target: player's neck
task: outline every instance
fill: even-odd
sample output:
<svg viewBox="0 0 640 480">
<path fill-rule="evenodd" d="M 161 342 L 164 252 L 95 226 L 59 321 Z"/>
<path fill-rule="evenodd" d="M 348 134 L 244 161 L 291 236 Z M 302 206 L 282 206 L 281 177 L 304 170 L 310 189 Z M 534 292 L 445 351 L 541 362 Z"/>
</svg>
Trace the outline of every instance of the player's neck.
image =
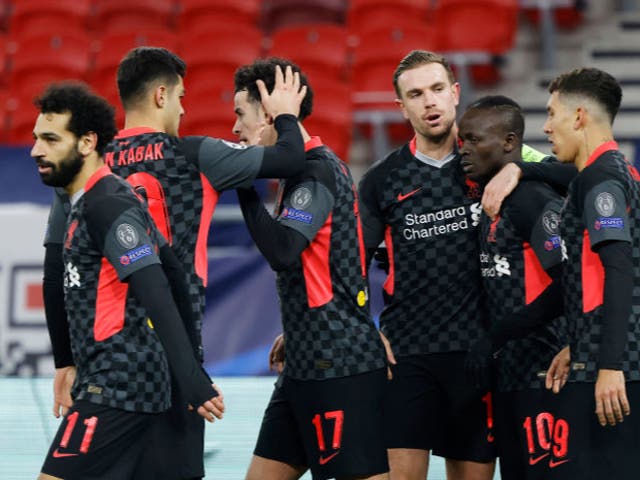
<svg viewBox="0 0 640 480">
<path fill-rule="evenodd" d="M 147 127 L 159 132 L 164 132 L 165 130 L 164 121 L 156 115 L 150 114 L 144 111 L 131 110 L 126 112 L 125 119 L 124 129 L 127 129 L 143 127 Z"/>
<path fill-rule="evenodd" d="M 609 142 L 614 140 L 612 129 L 607 127 L 593 126 L 593 127 L 583 129 L 583 139 L 579 144 L 577 154 L 574 162 L 578 171 L 582 171 L 587 165 L 587 163 L 594 152 L 604 143 Z"/>
<path fill-rule="evenodd" d="M 456 139 L 456 135 L 453 129 L 449 134 L 438 141 L 438 140 L 431 138 L 427 138 L 419 134 L 416 135 L 416 150 L 421 153 L 435 160 L 444 160 L 450 153 L 454 151 Z"/>
</svg>

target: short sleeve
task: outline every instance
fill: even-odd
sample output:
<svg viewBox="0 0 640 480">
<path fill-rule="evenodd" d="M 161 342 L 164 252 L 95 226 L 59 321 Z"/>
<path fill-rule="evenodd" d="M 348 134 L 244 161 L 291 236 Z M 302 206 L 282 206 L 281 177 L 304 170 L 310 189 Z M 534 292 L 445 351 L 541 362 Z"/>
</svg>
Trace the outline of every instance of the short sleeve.
<svg viewBox="0 0 640 480">
<path fill-rule="evenodd" d="M 94 235 L 98 232 L 106 232 L 101 242 L 98 238 L 98 243 L 103 255 L 116 271 L 118 278 L 122 281 L 135 272 L 149 265 L 160 263 L 157 253 L 157 245 L 151 237 L 155 230 L 149 216 L 145 214 L 140 206 L 133 205 L 116 215 L 101 212 L 97 207 L 89 218 L 89 229 Z M 102 222 L 108 222 L 112 219 L 110 225 L 106 225 Z"/>
<path fill-rule="evenodd" d="M 224 140 L 207 137 L 201 142 L 198 152 L 198 164 L 201 171 L 215 190 L 220 192 L 231 189 L 250 186 L 259 173 L 264 155 L 264 146 L 246 146 Z"/>
<path fill-rule="evenodd" d="M 278 222 L 297 231 L 304 236 L 311 242 L 325 223 L 335 204 L 335 197 L 324 181 L 317 177 L 308 177 L 287 189 L 287 193 L 283 199 L 283 207 L 278 217 Z"/>
<path fill-rule="evenodd" d="M 603 242 L 613 240 L 631 242 L 627 196 L 621 182 L 610 179 L 597 184 L 589 190 L 584 199 L 582 218 L 589 235 L 592 248 Z"/>
</svg>

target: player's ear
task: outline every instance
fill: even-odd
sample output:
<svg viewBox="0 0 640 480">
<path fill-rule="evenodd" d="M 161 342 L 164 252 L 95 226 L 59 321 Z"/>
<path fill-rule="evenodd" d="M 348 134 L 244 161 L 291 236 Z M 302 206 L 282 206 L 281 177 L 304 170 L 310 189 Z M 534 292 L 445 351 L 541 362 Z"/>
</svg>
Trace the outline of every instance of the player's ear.
<svg viewBox="0 0 640 480">
<path fill-rule="evenodd" d="M 517 136 L 514 132 L 510 132 L 505 135 L 503 142 L 503 148 L 505 152 L 511 152 L 515 149 L 517 141 Z"/>
<path fill-rule="evenodd" d="M 97 134 L 94 132 L 89 132 L 79 137 L 78 144 L 78 152 L 83 156 L 87 156 L 92 152 L 96 150 L 98 138 Z"/>
<path fill-rule="evenodd" d="M 583 107 L 581 106 L 576 109 L 575 113 L 575 117 L 574 124 L 573 126 L 575 130 L 579 130 L 583 128 L 584 128 L 587 115 L 587 110 Z"/>
<path fill-rule="evenodd" d="M 165 85 L 158 85 L 154 90 L 154 102 L 157 108 L 164 108 L 165 102 L 166 104 L 167 94 L 168 94 L 167 89 Z"/>
</svg>

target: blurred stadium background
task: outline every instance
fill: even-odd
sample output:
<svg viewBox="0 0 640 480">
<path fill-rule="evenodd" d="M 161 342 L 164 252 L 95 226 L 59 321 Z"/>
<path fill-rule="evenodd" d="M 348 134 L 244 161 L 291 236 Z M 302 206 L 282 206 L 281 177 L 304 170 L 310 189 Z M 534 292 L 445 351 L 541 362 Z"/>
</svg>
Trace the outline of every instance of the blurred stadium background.
<svg viewBox="0 0 640 480">
<path fill-rule="evenodd" d="M 548 82 L 562 71 L 579 66 L 595 66 L 613 73 L 623 85 L 624 99 L 614 130 L 624 153 L 637 164 L 640 154 L 640 12 L 637 0 L 93 0 L 0 0 L 0 225 L 0 365 L 0 479 L 34 478 L 56 424 L 50 415 L 50 377 L 53 367 L 43 314 L 41 288 L 42 241 L 51 192 L 39 182 L 29 150 L 36 111 L 32 101 L 48 82 L 71 78 L 84 80 L 116 106 L 119 127 L 124 117 L 118 101 L 115 74 L 119 60 L 130 48 L 140 45 L 164 46 L 179 53 L 188 63 L 181 135 L 206 134 L 234 141 L 231 129 L 234 120 L 232 74 L 238 66 L 261 56 L 276 55 L 294 59 L 308 75 L 316 96 L 314 115 L 305 123 L 312 134 L 318 135 L 351 165 L 357 179 L 372 162 L 410 138 L 411 132 L 394 105 L 391 76 L 399 60 L 411 49 L 419 48 L 443 52 L 452 63 L 463 90 L 462 107 L 479 96 L 491 93 L 507 94 L 521 103 L 527 116 L 526 142 L 543 151 L 549 151 L 542 131 Z M 208 432 L 213 435 L 209 454 L 209 478 L 240 478 L 248 461 L 261 414 L 270 392 L 272 379 L 252 377 L 267 374 L 266 360 L 271 341 L 280 330 L 273 274 L 253 246 L 237 210 L 234 193 L 223 194 L 209 235 L 210 275 L 204 333 L 206 368 L 215 376 L 250 377 L 220 379 L 231 406 L 237 397 L 239 417 L 231 415 Z M 380 311 L 380 272 L 372 269 L 373 313 Z M 436 462 L 430 478 L 444 478 L 441 464 Z M 273 186 L 265 181 L 262 188 L 269 193 Z"/>
</svg>

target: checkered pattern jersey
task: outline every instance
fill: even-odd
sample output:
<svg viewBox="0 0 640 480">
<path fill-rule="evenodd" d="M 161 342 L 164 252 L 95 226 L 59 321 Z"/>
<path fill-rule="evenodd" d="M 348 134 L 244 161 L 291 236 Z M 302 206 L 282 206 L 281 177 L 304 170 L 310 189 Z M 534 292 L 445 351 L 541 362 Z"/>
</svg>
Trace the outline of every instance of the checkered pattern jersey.
<svg viewBox="0 0 640 480">
<path fill-rule="evenodd" d="M 367 280 L 363 274 L 364 250 L 359 242 L 356 189 L 348 169 L 328 148 L 321 146 L 307 151 L 307 170 L 303 177 L 286 180 L 284 185 L 283 198 L 285 204 L 301 180 L 326 176 L 315 174 L 316 169 L 326 169 L 328 164 L 333 174 L 335 186 L 327 185 L 328 190 L 335 192 L 334 207 L 321 230 L 330 229 L 329 245 L 319 245 L 321 234 L 317 234 L 309 247 L 328 248 L 330 278 L 322 280 L 330 283 L 333 294 L 329 301 L 319 306 L 310 307 L 303 265 L 302 261 L 286 271 L 277 272 L 277 282 L 286 346 L 285 374 L 300 380 L 319 380 L 349 376 L 385 367 L 385 353 L 378 333 L 369 313 L 369 304 L 366 300 Z M 314 270 L 314 265 L 306 265 L 308 269 Z"/>
<path fill-rule="evenodd" d="M 571 184 L 561 217 L 561 234 L 566 250 L 567 259 L 564 271 L 565 301 L 571 346 L 572 371 L 568 381 L 587 382 L 595 382 L 597 375 L 597 359 L 601 342 L 602 312 L 602 304 L 586 313 L 583 308 L 583 300 L 585 275 L 589 276 L 590 272 L 584 272 L 586 250 L 589 254 L 591 246 L 584 243 L 589 240 L 583 217 L 587 209 L 594 209 L 594 206 L 585 202 L 585 198 L 590 189 L 599 183 L 614 179 L 624 186 L 629 212 L 629 229 L 632 239 L 632 249 L 634 272 L 633 305 L 627 335 L 628 340 L 623 359 L 623 369 L 627 380 L 636 381 L 640 380 L 640 189 L 638 180 L 631 174 L 630 165 L 619 151 L 611 150 L 604 153 L 580 172 Z M 601 278 L 587 280 L 603 281 L 603 273 Z"/>
<path fill-rule="evenodd" d="M 363 179 L 360 188 L 362 202 L 376 223 L 384 226 L 384 239 L 392 261 L 389 275 L 385 284 L 388 302 L 380 317 L 381 328 L 390 341 L 396 355 L 406 355 L 466 351 L 484 329 L 485 316 L 481 303 L 481 284 L 477 242 L 477 228 L 481 211 L 479 189 L 465 180 L 458 155 L 440 168 L 426 164 L 415 158 L 408 143 L 373 166 Z M 381 239 L 364 238 L 368 247 L 375 246 Z"/>
<path fill-rule="evenodd" d="M 140 202 L 125 182 L 111 174 L 103 178 L 84 194 L 72 208 L 68 222 L 71 227 L 77 222 L 75 229 L 70 228 L 66 236 L 63 254 L 66 267 L 65 280 L 65 302 L 69 320 L 71 344 L 78 375 L 73 391 L 74 398 L 125 410 L 150 413 L 163 411 L 169 408 L 171 399 L 169 373 L 165 355 L 157 335 L 148 325 L 145 311 L 131 296 L 127 295 L 124 311 L 113 305 L 106 309 L 109 323 L 123 322 L 122 329 L 104 340 L 97 340 L 94 334 L 99 289 L 108 281 L 119 282 L 115 273 L 109 273 L 109 265 L 96 240 L 96 227 L 87 221 L 87 212 L 92 205 L 105 205 L 105 198 L 118 199 L 117 205 L 127 204 L 140 207 Z M 150 216 L 145 215 L 152 241 L 158 241 Z M 122 207 L 114 207 L 114 211 L 106 211 L 104 216 L 116 220 Z M 76 282 L 69 276 L 76 276 Z M 103 288 L 100 295 L 106 295 Z"/>
<path fill-rule="evenodd" d="M 202 215 L 205 207 L 205 190 L 196 155 L 198 150 L 197 145 L 202 141 L 202 137 L 186 137 L 181 139 L 159 132 L 147 132 L 122 138 L 118 137 L 108 145 L 105 160 L 113 172 L 123 178 L 128 178 L 133 185 L 142 185 L 149 203 L 149 209 L 158 213 L 153 216 L 160 230 L 170 241 L 171 247 L 185 270 L 191 294 L 191 303 L 196 321 L 195 330 L 199 347 L 198 357 L 202 360 L 202 318 L 204 313 L 205 295 L 205 286 L 202 272 L 199 276 L 196 267 L 196 245 L 203 241 L 200 237 L 205 234 L 204 244 L 205 248 L 209 222 L 217 201 L 217 195 L 210 198 L 212 203 L 208 217 Z M 153 149 L 162 144 L 162 158 Z M 141 159 L 148 155 L 151 161 L 135 159 L 136 151 Z M 201 222 L 206 222 L 206 228 L 201 228 Z"/>
<path fill-rule="evenodd" d="M 552 256 L 550 266 L 561 262 L 560 244 L 557 230 L 546 231 L 540 219 L 546 214 L 552 214 L 556 224 L 561 205 L 560 197 L 541 184 L 533 185 L 533 182 L 521 182 L 517 189 L 505 200 L 499 216 L 494 222 L 483 212 L 479 228 L 480 264 L 490 323 L 508 319 L 510 314 L 522 309 L 542 292 L 550 279 L 544 271 L 536 254 L 536 249 L 542 247 Z M 560 319 L 555 323 L 551 322 L 528 337 L 509 341 L 499 352 L 496 375 L 496 389 L 500 392 L 543 387 L 544 379 L 540 374 L 547 369 L 554 356 L 562 347 L 555 325 L 560 324 Z M 539 219 L 531 226 L 531 236 L 519 230 L 512 220 L 518 213 L 524 219 Z"/>
</svg>

